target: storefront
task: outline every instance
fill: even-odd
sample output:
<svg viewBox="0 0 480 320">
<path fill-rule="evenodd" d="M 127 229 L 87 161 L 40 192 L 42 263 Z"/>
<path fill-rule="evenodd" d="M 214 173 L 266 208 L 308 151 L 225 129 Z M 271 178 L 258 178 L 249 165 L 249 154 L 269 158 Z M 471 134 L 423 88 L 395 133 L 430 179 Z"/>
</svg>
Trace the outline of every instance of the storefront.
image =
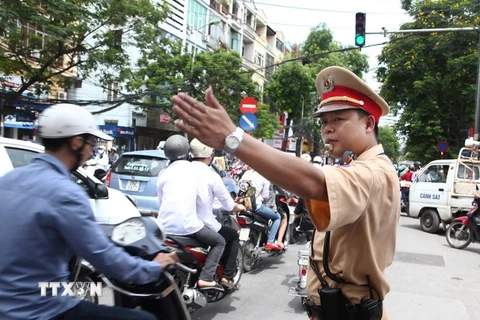
<svg viewBox="0 0 480 320">
<path fill-rule="evenodd" d="M 115 138 L 114 139 L 109 146 L 115 146 L 119 155 L 125 152 L 131 151 L 135 150 L 135 128 L 111 125 L 99 125 L 100 129 L 105 133 Z"/>
<path fill-rule="evenodd" d="M 4 117 L 5 137 L 16 139 L 30 140 L 34 140 L 35 133 L 34 128 L 35 118 L 35 114 L 33 111 L 32 113 L 12 114 L 7 115 Z"/>
</svg>

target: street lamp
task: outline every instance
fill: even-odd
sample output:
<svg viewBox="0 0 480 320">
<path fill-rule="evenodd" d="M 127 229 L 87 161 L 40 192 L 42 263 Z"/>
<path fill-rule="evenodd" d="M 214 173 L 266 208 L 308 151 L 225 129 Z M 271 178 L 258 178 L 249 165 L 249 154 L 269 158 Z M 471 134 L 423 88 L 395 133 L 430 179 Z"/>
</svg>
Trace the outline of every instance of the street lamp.
<svg viewBox="0 0 480 320">
<path fill-rule="evenodd" d="M 195 34 L 194 43 L 194 48 L 192 52 L 191 70 L 190 77 L 190 93 L 192 96 L 193 92 L 193 74 L 195 59 L 197 52 L 197 42 L 196 40 L 197 34 Z M 199 32 L 203 27 L 213 25 L 219 24 L 222 21 L 219 19 L 213 19 L 208 22 L 208 23 L 197 28 L 195 30 Z M 208 34 L 208 29 L 207 32 Z"/>
</svg>

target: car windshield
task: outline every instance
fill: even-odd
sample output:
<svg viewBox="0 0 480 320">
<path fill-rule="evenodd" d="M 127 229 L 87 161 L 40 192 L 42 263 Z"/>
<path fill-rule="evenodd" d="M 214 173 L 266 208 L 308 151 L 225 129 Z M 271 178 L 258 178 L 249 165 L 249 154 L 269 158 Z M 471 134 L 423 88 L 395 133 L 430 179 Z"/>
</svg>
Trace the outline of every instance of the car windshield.
<svg viewBox="0 0 480 320">
<path fill-rule="evenodd" d="M 161 170 L 165 168 L 167 164 L 167 159 L 146 156 L 130 155 L 124 155 L 120 157 L 120 158 L 114 168 L 112 169 L 113 173 L 121 174 L 125 174 L 139 176 L 145 176 L 149 177 L 158 176 Z"/>
</svg>

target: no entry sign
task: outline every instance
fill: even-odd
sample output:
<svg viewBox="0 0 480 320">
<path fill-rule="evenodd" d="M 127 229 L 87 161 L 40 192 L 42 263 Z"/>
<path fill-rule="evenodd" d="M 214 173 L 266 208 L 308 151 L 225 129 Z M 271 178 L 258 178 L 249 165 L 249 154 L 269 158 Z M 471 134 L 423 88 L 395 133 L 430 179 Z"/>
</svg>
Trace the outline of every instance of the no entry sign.
<svg viewBox="0 0 480 320">
<path fill-rule="evenodd" d="M 247 97 L 243 99 L 242 99 L 240 103 L 240 110 L 242 114 L 248 113 L 252 113 L 253 114 L 257 111 L 258 107 L 258 104 L 256 100 L 252 97 Z"/>
</svg>

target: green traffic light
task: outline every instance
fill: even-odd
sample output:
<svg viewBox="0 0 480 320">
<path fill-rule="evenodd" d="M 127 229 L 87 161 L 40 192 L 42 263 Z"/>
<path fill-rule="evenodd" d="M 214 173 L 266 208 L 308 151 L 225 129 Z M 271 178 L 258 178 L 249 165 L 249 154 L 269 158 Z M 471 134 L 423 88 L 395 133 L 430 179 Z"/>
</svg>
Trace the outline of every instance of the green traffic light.
<svg viewBox="0 0 480 320">
<path fill-rule="evenodd" d="M 358 46 L 363 46 L 365 43 L 365 37 L 363 35 L 359 34 L 358 33 L 355 37 L 355 44 Z"/>
</svg>

